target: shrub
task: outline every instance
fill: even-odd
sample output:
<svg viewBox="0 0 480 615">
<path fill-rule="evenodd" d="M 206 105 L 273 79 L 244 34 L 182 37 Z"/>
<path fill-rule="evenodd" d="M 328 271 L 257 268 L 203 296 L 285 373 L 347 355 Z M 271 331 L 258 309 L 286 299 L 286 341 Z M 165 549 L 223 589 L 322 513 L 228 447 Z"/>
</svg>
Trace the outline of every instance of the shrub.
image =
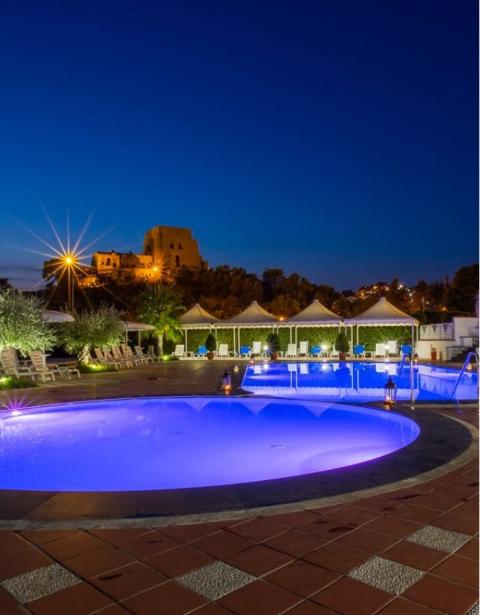
<svg viewBox="0 0 480 615">
<path fill-rule="evenodd" d="M 349 343 L 346 335 L 344 331 L 340 331 L 337 336 L 335 342 L 335 348 L 338 352 L 343 353 L 347 353 L 349 350 Z"/>
<path fill-rule="evenodd" d="M 34 387 L 38 386 L 34 381 L 28 378 L 23 377 L 9 376 L 0 376 L 0 390 L 19 389 Z"/>
<path fill-rule="evenodd" d="M 216 349 L 216 340 L 215 336 L 211 333 L 210 332 L 205 341 L 205 345 L 208 352 L 214 352 Z"/>
<path fill-rule="evenodd" d="M 90 352 L 92 348 L 98 347 L 104 350 L 109 350 L 120 343 L 124 337 L 125 330 L 118 312 L 112 307 L 102 306 L 97 310 L 86 311 L 76 316 L 74 321 L 65 323 L 62 328 L 61 337 L 62 344 L 66 350 L 70 353 L 76 354 L 82 363 L 88 363 L 90 358 Z"/>
<path fill-rule="evenodd" d="M 26 295 L 19 291 L 8 289 L 0 293 L 0 350 L 11 347 L 26 355 L 33 350 L 51 349 L 55 340 L 55 334 L 52 328 L 42 319 L 43 304 L 38 298 Z"/>
</svg>

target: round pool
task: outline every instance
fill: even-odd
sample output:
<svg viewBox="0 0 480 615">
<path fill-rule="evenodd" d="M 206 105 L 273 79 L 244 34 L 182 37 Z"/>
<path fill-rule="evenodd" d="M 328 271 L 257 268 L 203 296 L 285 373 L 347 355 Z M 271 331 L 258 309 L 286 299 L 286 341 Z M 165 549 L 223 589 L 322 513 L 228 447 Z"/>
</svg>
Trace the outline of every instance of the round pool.
<svg viewBox="0 0 480 615">
<path fill-rule="evenodd" d="M 157 397 L 70 403 L 6 412 L 0 419 L 0 489 L 52 491 L 140 491 L 230 485 L 306 475 L 363 463 L 387 455 L 412 443 L 420 433 L 419 425 L 405 416 L 380 410 L 332 403 L 266 398 L 204 397 Z"/>
</svg>

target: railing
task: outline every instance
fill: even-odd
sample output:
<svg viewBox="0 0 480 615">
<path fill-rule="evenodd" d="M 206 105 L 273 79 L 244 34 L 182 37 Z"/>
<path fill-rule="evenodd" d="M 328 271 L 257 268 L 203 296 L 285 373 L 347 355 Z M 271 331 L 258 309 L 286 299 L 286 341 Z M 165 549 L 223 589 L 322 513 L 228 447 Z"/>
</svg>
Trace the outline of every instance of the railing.
<svg viewBox="0 0 480 615">
<path fill-rule="evenodd" d="M 434 324 L 424 325 L 420 326 L 420 332 L 419 340 L 431 340 L 454 339 L 454 327 L 453 323 L 440 323 L 438 324 Z"/>
<path fill-rule="evenodd" d="M 478 368 L 479 358 L 476 352 L 472 351 L 467 354 L 463 366 L 460 372 L 454 387 L 453 391 L 452 396 L 454 396 L 462 378 L 467 368 L 470 364 L 472 358 L 475 358 Z"/>
</svg>

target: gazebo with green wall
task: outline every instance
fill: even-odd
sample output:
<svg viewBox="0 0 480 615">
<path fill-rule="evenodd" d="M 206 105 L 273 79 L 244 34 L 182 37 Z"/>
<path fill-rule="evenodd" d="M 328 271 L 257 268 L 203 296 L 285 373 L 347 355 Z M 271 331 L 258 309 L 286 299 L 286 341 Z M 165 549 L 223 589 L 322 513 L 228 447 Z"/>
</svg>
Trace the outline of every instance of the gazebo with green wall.
<svg viewBox="0 0 480 615">
<path fill-rule="evenodd" d="M 351 327 L 351 342 L 353 347 L 354 333 L 354 329 L 356 329 L 356 344 L 364 344 L 369 351 L 374 349 L 367 347 L 377 343 L 386 342 L 389 335 L 398 342 L 402 342 L 411 339 L 412 350 L 415 345 L 415 341 L 417 337 L 416 332 L 419 325 L 419 321 L 401 310 L 395 306 L 384 297 L 380 297 L 376 303 L 364 312 L 356 317 L 345 320 L 345 324 Z M 392 335 L 390 332 L 392 327 L 398 328 Z M 368 335 L 364 335 L 362 340 L 362 327 Z"/>
<path fill-rule="evenodd" d="M 316 298 L 312 303 L 303 310 L 280 325 L 279 330 L 284 327 L 288 327 L 290 342 L 298 345 L 298 341 L 308 341 L 310 346 L 326 344 L 333 346 L 336 337 L 339 330 L 342 325 L 342 318 L 336 314 L 325 306 Z"/>
<path fill-rule="evenodd" d="M 197 303 L 193 307 L 181 316 L 179 318 L 184 335 L 185 351 L 188 352 L 188 345 L 195 352 L 199 346 L 204 345 L 208 334 L 214 329 L 215 325 L 221 321 L 209 313 Z"/>
<path fill-rule="evenodd" d="M 265 343 L 269 334 L 275 331 L 276 326 L 278 322 L 275 316 L 271 314 L 259 305 L 257 301 L 253 301 L 248 307 L 239 314 L 228 320 L 217 324 L 216 328 L 218 332 L 224 329 L 231 329 L 233 333 L 233 348 L 234 352 L 238 351 L 242 345 L 251 345 L 253 341 L 258 341 Z"/>
</svg>

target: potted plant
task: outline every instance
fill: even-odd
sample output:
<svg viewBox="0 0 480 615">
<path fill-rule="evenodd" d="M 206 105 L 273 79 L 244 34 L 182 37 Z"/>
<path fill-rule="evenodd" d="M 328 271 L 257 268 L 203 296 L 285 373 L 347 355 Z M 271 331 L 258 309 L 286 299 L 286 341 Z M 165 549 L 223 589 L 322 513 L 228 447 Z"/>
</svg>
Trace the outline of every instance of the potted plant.
<svg viewBox="0 0 480 615">
<path fill-rule="evenodd" d="M 344 362 L 346 358 L 346 354 L 349 350 L 349 343 L 344 331 L 340 331 L 337 336 L 335 343 L 335 348 L 339 353 L 339 360 Z"/>
<path fill-rule="evenodd" d="M 280 347 L 280 340 L 278 334 L 274 333 L 270 333 L 267 339 L 267 343 L 270 351 L 270 356 L 272 360 L 277 360 Z"/>
<path fill-rule="evenodd" d="M 207 350 L 207 358 L 211 361 L 214 357 L 214 352 L 216 349 L 216 340 L 215 336 L 211 333 L 207 336 L 205 343 L 205 346 Z"/>
</svg>

